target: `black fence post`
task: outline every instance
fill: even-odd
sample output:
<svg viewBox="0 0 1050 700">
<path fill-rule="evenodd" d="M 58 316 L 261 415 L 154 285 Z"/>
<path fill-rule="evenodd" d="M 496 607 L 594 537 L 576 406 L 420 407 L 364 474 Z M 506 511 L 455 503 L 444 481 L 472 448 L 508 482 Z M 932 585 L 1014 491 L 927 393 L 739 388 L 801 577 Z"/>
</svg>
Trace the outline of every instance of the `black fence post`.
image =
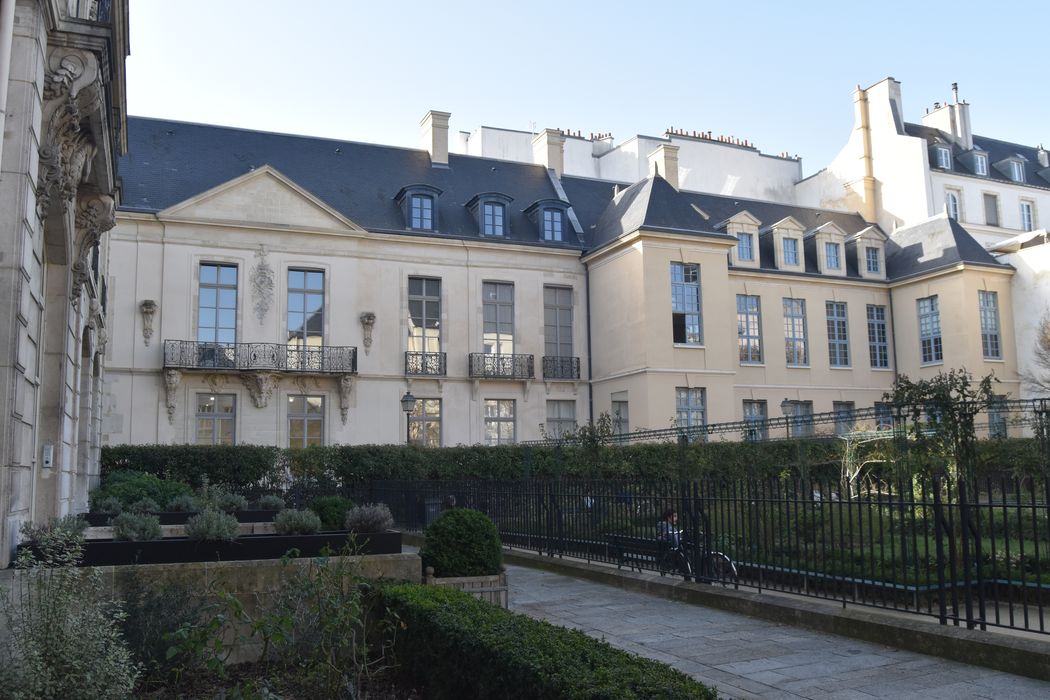
<svg viewBox="0 0 1050 700">
<path fill-rule="evenodd" d="M 946 595 L 944 538 L 947 527 L 941 493 L 941 480 L 940 476 L 933 476 L 932 485 L 934 508 L 937 584 L 939 620 L 941 625 L 947 625 L 947 604 Z M 952 536 L 949 530 L 948 537 Z"/>
</svg>

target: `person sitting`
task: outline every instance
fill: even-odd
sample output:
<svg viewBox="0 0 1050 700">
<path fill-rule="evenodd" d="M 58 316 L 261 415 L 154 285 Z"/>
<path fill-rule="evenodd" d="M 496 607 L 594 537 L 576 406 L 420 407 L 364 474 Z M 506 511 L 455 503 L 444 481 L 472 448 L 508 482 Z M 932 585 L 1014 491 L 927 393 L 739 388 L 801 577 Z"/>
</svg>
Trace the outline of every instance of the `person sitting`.
<svg viewBox="0 0 1050 700">
<path fill-rule="evenodd" d="M 669 507 L 662 515 L 656 526 L 657 532 L 657 539 L 667 543 L 672 548 L 677 548 L 680 543 L 680 536 L 681 532 L 677 526 L 678 513 L 673 509 Z"/>
</svg>

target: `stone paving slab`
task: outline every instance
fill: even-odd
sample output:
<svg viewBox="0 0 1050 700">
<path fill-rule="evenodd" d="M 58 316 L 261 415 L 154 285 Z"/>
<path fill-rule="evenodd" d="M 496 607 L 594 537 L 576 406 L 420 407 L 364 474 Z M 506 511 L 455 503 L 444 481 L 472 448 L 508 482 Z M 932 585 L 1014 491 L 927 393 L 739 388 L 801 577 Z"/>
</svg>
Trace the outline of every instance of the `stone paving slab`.
<svg viewBox="0 0 1050 700">
<path fill-rule="evenodd" d="M 872 700 L 876 698 L 945 700 L 988 699 L 1000 700 L 1050 698 L 1050 683 L 842 637 L 810 631 L 704 607 L 669 600 L 526 567 L 509 566 L 510 608 L 553 623 L 578 629 L 612 645 L 672 665 L 730 698 L 841 700 Z"/>
</svg>

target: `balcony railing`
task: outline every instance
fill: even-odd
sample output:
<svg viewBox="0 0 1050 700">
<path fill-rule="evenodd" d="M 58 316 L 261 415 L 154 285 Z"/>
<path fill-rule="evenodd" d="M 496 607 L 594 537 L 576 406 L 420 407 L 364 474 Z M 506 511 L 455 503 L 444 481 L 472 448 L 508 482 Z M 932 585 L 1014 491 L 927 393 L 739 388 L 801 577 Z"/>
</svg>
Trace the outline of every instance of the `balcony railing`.
<svg viewBox="0 0 1050 700">
<path fill-rule="evenodd" d="M 411 376 L 446 376 L 446 352 L 440 352 L 430 353 L 409 351 L 405 353 L 405 374 Z"/>
<path fill-rule="evenodd" d="M 534 375 L 534 356 L 522 354 L 503 354 L 469 353 L 469 373 L 471 378 L 505 379 L 531 379 Z"/>
<path fill-rule="evenodd" d="M 543 356 L 542 361 L 543 378 L 546 380 L 559 380 L 576 381 L 580 379 L 580 358 L 567 356 Z"/>
<path fill-rule="evenodd" d="M 320 373 L 357 373 L 357 348 L 350 346 L 299 347 L 274 343 L 216 343 L 176 340 L 165 340 L 164 345 L 164 368 L 229 370 L 234 371 L 267 370 L 285 372 Z"/>
</svg>

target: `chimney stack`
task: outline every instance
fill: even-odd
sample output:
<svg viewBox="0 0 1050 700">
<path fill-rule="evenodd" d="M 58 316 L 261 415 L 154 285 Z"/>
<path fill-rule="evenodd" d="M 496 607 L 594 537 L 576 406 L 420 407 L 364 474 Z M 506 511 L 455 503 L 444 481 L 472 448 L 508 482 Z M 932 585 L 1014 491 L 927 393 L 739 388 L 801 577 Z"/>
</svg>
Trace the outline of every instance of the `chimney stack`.
<svg viewBox="0 0 1050 700">
<path fill-rule="evenodd" d="M 679 146 L 670 144 L 662 144 L 648 155 L 649 176 L 658 175 L 662 177 L 673 187 L 677 190 L 679 186 L 678 157 Z"/>
<path fill-rule="evenodd" d="M 423 148 L 429 152 L 431 159 L 432 165 L 448 166 L 448 132 L 450 113 L 431 110 L 420 121 Z"/>
<path fill-rule="evenodd" d="M 559 178 L 563 173 L 564 167 L 564 152 L 565 136 L 560 130 L 547 128 L 538 133 L 532 140 L 533 154 L 533 162 L 553 170 Z"/>
</svg>

